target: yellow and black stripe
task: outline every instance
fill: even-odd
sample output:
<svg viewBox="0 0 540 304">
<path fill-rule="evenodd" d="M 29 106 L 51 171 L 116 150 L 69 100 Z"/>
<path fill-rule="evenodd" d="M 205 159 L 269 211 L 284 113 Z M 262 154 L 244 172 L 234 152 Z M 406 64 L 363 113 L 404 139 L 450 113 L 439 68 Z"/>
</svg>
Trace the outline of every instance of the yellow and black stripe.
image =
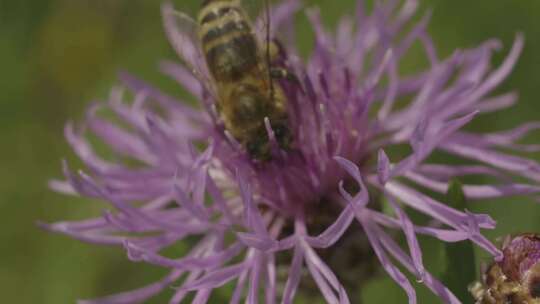
<svg viewBox="0 0 540 304">
<path fill-rule="evenodd" d="M 258 55 L 257 44 L 252 27 L 246 13 L 242 8 L 238 0 L 207 0 L 203 2 L 198 18 L 199 26 L 199 36 L 206 59 L 209 68 L 216 81 L 225 82 L 236 81 L 252 71 L 258 64 Z"/>
</svg>

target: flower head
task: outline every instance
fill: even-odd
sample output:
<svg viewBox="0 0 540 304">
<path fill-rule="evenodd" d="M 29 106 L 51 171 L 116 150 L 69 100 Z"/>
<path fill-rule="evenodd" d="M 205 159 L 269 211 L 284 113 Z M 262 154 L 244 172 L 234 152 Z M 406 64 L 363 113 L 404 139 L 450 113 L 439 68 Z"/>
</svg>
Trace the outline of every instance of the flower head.
<svg viewBox="0 0 540 304">
<path fill-rule="evenodd" d="M 538 303 L 540 296 L 540 238 L 534 234 L 523 234 L 512 237 L 507 237 L 502 247 L 503 253 L 503 259 L 495 262 L 488 266 L 482 278 L 482 282 L 476 282 L 469 287 L 471 293 L 475 298 L 478 304 L 487 303 L 500 303 L 504 302 L 519 303 Z"/>
<path fill-rule="evenodd" d="M 133 102 L 127 103 L 123 89 L 114 89 L 108 102 L 92 105 L 82 128 L 68 124 L 65 131 L 67 139 L 87 167 L 90 174 L 72 172 L 66 163 L 63 170 L 68 181 L 53 181 L 51 187 L 62 192 L 109 201 L 115 211 L 106 211 L 101 217 L 79 222 L 62 222 L 44 226 L 87 242 L 124 246 L 132 261 L 142 261 L 170 269 L 170 273 L 160 281 L 141 289 L 83 303 L 123 303 L 142 302 L 169 286 L 178 287 L 170 303 L 180 303 L 189 292 L 195 291 L 195 302 L 206 302 L 212 290 L 234 280 L 236 288 L 230 302 L 237 303 L 245 296 L 248 303 L 255 303 L 262 292 L 267 302 L 292 303 L 300 283 L 302 270 L 306 268 L 328 303 L 349 303 L 348 290 L 318 252 L 323 248 L 333 248 L 355 222 L 362 227 L 355 233 L 366 237 L 385 271 L 406 291 L 410 303 L 416 303 L 415 289 L 392 260 L 396 260 L 447 303 L 460 303 L 453 294 L 424 268 L 417 234 L 424 234 L 446 242 L 470 240 L 499 259 L 502 252 L 481 234 L 481 229 L 493 229 L 496 223 L 487 215 L 454 210 L 427 193 L 446 193 L 450 179 L 478 174 L 496 180 L 496 184 L 464 185 L 463 190 L 469 201 L 540 192 L 540 165 L 532 160 L 515 156 L 501 150 L 537 151 L 540 147 L 515 143 L 523 136 L 540 125 L 533 122 L 505 132 L 480 134 L 462 130 L 476 115 L 509 107 L 517 100 L 516 94 L 489 95 L 511 71 L 523 46 L 523 39 L 519 34 L 503 64 L 494 70 L 490 68 L 491 54 L 501 46 L 497 40 L 489 40 L 477 48 L 457 51 L 448 58 L 440 59 L 426 30 L 428 15 L 406 32 L 402 32 L 416 10 L 416 0 L 377 2 L 372 13 L 367 15 L 360 0 L 354 16 L 343 18 L 333 33 L 323 27 L 317 9 L 308 10 L 307 14 L 315 33 L 315 48 L 307 60 L 297 55 L 291 24 L 300 6 L 297 0 L 286 0 L 271 10 L 270 32 L 272 37 L 279 32 L 285 37 L 281 54 L 275 64 L 292 71 L 298 80 L 278 82 L 287 98 L 288 123 L 292 133 L 292 149 L 282 150 L 276 140 L 276 131 L 269 120 L 265 121 L 273 158 L 265 163 L 253 160 L 241 145 L 228 133 L 215 109 L 217 94 L 196 39 L 186 31 L 185 16 L 180 19 L 169 2 L 163 5 L 165 29 L 173 47 L 187 66 L 171 62 L 162 63 L 164 73 L 174 78 L 200 102 L 201 107 L 192 107 L 127 74 L 122 75 L 123 85 L 134 93 Z M 416 41 L 423 46 L 430 66 L 417 74 L 401 75 L 400 68 L 403 58 Z M 97 155 L 84 135 L 86 129 L 100 138 L 121 158 L 113 163 Z M 165 257 L 163 249 L 194 235 L 198 240 L 185 256 Z M 457 166 L 427 160 L 437 150 L 463 158 L 465 164 Z M 433 218 L 428 225 L 414 224 L 407 214 L 409 208 Z M 390 157 L 384 152 L 403 145 L 410 146 L 411 154 L 401 159 Z M 401 248 L 386 227 L 404 233 L 408 249 Z M 122 121 L 116 124 L 97 115 L 106 107 Z M 282 280 L 277 273 L 282 268 L 288 269 L 288 276 Z M 526 180 L 526 184 L 513 183 L 509 175 Z M 288 253 L 287 264 L 276 258 L 280 253 Z M 387 204 L 393 212 L 382 212 L 380 204 Z"/>
</svg>

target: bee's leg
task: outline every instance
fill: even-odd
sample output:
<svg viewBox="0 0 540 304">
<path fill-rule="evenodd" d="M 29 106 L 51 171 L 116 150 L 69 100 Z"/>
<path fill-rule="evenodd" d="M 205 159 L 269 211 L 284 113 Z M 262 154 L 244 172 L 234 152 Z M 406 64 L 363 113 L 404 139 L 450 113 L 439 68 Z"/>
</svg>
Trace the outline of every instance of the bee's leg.
<svg viewBox="0 0 540 304">
<path fill-rule="evenodd" d="M 292 82 L 296 84 L 300 84 L 300 82 L 298 78 L 295 74 L 288 70 L 284 68 L 278 67 L 271 67 L 270 70 L 270 75 L 272 79 L 281 80 L 286 80 Z"/>
<path fill-rule="evenodd" d="M 284 56 L 285 52 L 283 47 L 280 41 L 276 39 L 273 39 L 268 42 L 268 61 L 267 63 L 269 67 L 269 73 L 271 78 L 277 80 L 283 80 L 283 79 L 299 84 L 300 82 L 298 78 L 295 74 L 288 70 L 282 67 L 272 66 L 273 62 Z"/>
</svg>

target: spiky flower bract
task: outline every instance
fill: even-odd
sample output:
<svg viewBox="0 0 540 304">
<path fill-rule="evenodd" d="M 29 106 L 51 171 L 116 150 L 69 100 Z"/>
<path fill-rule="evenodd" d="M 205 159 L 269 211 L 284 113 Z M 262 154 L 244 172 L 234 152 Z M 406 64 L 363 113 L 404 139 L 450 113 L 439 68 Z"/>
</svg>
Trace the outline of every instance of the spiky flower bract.
<svg viewBox="0 0 540 304">
<path fill-rule="evenodd" d="M 163 279 L 140 289 L 82 303 L 141 303 L 172 285 L 176 291 L 169 303 L 179 303 L 194 291 L 193 303 L 206 303 L 214 289 L 234 280 L 235 289 L 229 303 L 257 303 L 261 294 L 267 303 L 292 303 L 304 272 L 308 271 L 327 303 L 349 303 L 348 292 L 335 272 L 320 256 L 319 249 L 330 248 L 339 251 L 338 242 L 354 223 L 362 228 L 352 232 L 366 237 L 385 271 L 406 291 L 410 303 L 417 303 L 415 289 L 393 260 L 400 264 L 446 303 L 459 303 L 458 299 L 424 267 L 417 234 L 427 235 L 445 242 L 470 240 L 497 258 L 501 258 L 501 251 L 481 234 L 481 229 L 493 229 L 496 223 L 488 215 L 456 210 L 439 201 L 432 193 L 446 193 L 449 181 L 456 177 L 483 176 L 495 182 L 462 186 L 468 201 L 481 200 L 539 192 L 540 165 L 532 160 L 514 155 L 508 150 L 537 151 L 539 147 L 515 143 L 526 133 L 539 127 L 539 123 L 528 123 L 509 131 L 489 133 L 475 133 L 461 129 L 479 114 L 502 110 L 514 104 L 518 96 L 513 93 L 492 96 L 491 92 L 510 74 L 523 46 L 523 38 L 518 35 L 504 62 L 494 70 L 490 65 L 492 53 L 502 47 L 497 40 L 489 40 L 476 48 L 456 51 L 448 58 L 440 58 L 426 30 L 429 15 L 411 25 L 417 5 L 415 0 L 376 2 L 372 14 L 367 14 L 360 0 L 353 16 L 343 17 L 335 31 L 324 29 L 317 8 L 306 10 L 315 34 L 315 47 L 307 60 L 297 54 L 293 29 L 294 15 L 302 8 L 297 0 L 286 0 L 271 10 L 271 35 L 282 33 L 283 51 L 278 63 L 294 73 L 299 81 L 280 83 L 287 97 L 293 147 L 287 151 L 280 150 L 269 122 L 267 135 L 273 147 L 271 161 L 263 163 L 252 160 L 226 131 L 213 107 L 216 96 L 196 40 L 177 21 L 177 14 L 170 3 L 163 4 L 165 30 L 173 47 L 186 65 L 166 61 L 160 67 L 200 102 L 200 107 L 193 107 L 162 92 L 134 76 L 123 74 L 121 80 L 134 97 L 129 103 L 123 89 L 114 89 L 108 101 L 91 107 L 81 128 L 68 123 L 65 136 L 88 170 L 75 173 L 64 164 L 65 181 L 52 181 L 51 186 L 60 192 L 103 200 L 111 204 L 115 211 L 105 211 L 101 217 L 75 222 L 58 222 L 44 227 L 90 243 L 124 246 L 131 261 L 142 261 L 171 270 Z M 421 43 L 430 65 L 416 74 L 402 75 L 400 68 L 404 57 L 414 43 Z M 119 156 L 112 162 L 95 153 L 84 132 L 92 132 Z M 188 238 L 197 240 L 186 255 L 172 257 L 164 254 L 163 250 Z M 427 159 L 438 150 L 462 159 L 461 166 L 435 162 Z M 401 159 L 392 159 L 384 152 L 403 145 L 412 147 L 409 155 Z M 407 213 L 412 209 L 433 219 L 427 225 L 414 223 Z M 120 122 L 113 123 L 98 114 L 103 110 L 112 111 Z M 396 231 L 404 234 L 407 246 L 403 249 L 395 239 Z M 276 273 L 284 267 L 289 275 L 282 280 Z M 283 252 L 289 255 L 285 264 L 275 257 Z M 329 214 L 333 217 L 321 223 L 319 219 Z M 383 211 L 380 204 L 386 204 L 392 212 Z"/>
</svg>

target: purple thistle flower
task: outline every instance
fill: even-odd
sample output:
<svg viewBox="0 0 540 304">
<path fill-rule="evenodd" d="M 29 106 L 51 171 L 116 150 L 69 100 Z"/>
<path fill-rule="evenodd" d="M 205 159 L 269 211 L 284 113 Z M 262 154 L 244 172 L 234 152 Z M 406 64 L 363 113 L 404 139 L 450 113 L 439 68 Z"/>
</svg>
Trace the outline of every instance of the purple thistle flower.
<svg viewBox="0 0 540 304">
<path fill-rule="evenodd" d="M 122 83 L 135 95 L 130 103 L 121 89 L 114 89 L 108 101 L 91 106 L 82 128 L 67 124 L 65 136 L 90 173 L 75 173 L 64 163 L 65 181 L 52 181 L 51 187 L 60 192 L 108 201 L 115 210 L 85 221 L 44 224 L 45 228 L 91 243 L 124 246 L 131 261 L 141 261 L 171 269 L 163 279 L 140 289 L 82 303 L 140 303 L 172 285 L 176 290 L 170 303 L 179 303 L 191 292 L 195 292 L 194 303 L 205 303 L 213 290 L 231 281 L 237 282 L 230 303 L 238 303 L 245 295 L 247 303 L 256 303 L 262 293 L 267 303 L 292 303 L 299 287 L 302 270 L 307 269 L 327 303 L 349 303 L 347 291 L 334 272 L 318 254 L 318 249 L 333 248 L 355 221 L 363 228 L 356 233 L 365 234 L 384 269 L 406 292 L 410 303 L 417 303 L 414 288 L 392 259 L 413 274 L 446 303 L 461 303 L 450 291 L 424 268 L 417 234 L 429 235 L 445 242 L 472 241 L 498 259 L 502 254 L 479 230 L 495 228 L 495 222 L 488 215 L 453 210 L 419 188 L 445 194 L 451 178 L 474 175 L 490 177 L 496 184 L 464 185 L 463 190 L 469 201 L 540 192 L 540 164 L 505 151 L 540 151 L 540 146 L 515 143 L 526 134 L 540 127 L 540 123 L 528 123 L 509 131 L 479 134 L 461 130 L 477 115 L 510 107 L 517 101 L 517 94 L 489 95 L 511 71 L 523 47 L 523 39 L 519 34 L 502 65 L 494 70 L 490 68 L 491 54 L 501 46 L 497 40 L 489 40 L 477 48 L 457 51 L 446 59 L 440 59 L 426 30 L 428 15 L 408 32 L 402 32 L 417 9 L 416 0 L 377 2 L 371 15 L 366 14 L 360 0 L 354 18 L 344 17 L 333 34 L 323 27 L 316 9 L 307 10 L 307 14 L 315 32 L 315 49 L 307 60 L 300 58 L 296 51 L 292 29 L 294 14 L 300 10 L 299 1 L 285 0 L 271 11 L 271 33 L 284 33 L 284 50 L 279 63 L 295 73 L 300 83 L 280 82 L 287 97 L 289 118 L 294 140 L 294 150 L 281 151 L 269 122 L 267 127 L 272 149 L 272 160 L 262 164 L 251 160 L 236 141 L 228 136 L 213 109 L 215 95 L 197 42 L 177 22 L 177 15 L 169 2 L 163 5 L 165 30 L 176 52 L 194 70 L 173 62 L 162 63 L 161 69 L 200 101 L 202 108 L 189 106 L 129 74 L 121 75 Z M 420 42 L 430 63 L 426 70 L 412 75 L 400 75 L 399 65 L 414 42 Z M 85 136 L 86 130 L 100 138 L 119 156 L 120 161 L 111 162 L 95 153 Z M 185 256 L 167 257 L 161 251 L 189 236 L 198 237 L 198 241 Z M 310 223 L 317 220 L 321 207 L 332 210 L 336 217 L 320 232 L 314 233 Z M 426 160 L 437 150 L 465 159 L 465 165 L 442 164 Z M 413 150 L 404 159 L 390 159 L 384 151 L 407 143 Z M 406 212 L 411 208 L 434 219 L 428 227 L 413 223 Z M 387 228 L 403 231 L 408 249 L 400 247 Z M 379 193 L 393 210 L 393 215 L 381 211 L 373 193 Z M 102 110 L 112 111 L 122 123 L 116 124 L 97 115 Z M 292 259 L 288 265 L 280 265 L 275 256 L 287 251 Z M 279 283 L 277 267 L 288 267 L 288 279 Z M 514 183 L 509 175 L 527 182 L 523 184 Z"/>
<path fill-rule="evenodd" d="M 493 304 L 506 302 L 511 303 L 537 303 L 540 298 L 540 239 L 538 235 L 527 233 L 514 236 L 507 236 L 502 247 L 503 257 L 500 261 L 496 261 L 487 266 L 482 276 L 482 282 L 475 282 L 469 286 L 469 290 L 476 300 L 476 304 Z"/>
<path fill-rule="evenodd" d="M 536 267 L 540 259 L 540 237 L 533 234 L 522 234 L 524 235 L 519 235 L 513 238 L 508 238 L 503 246 L 503 250 L 504 256 L 503 260 L 499 263 L 510 279 L 517 281 L 527 276 L 527 272 Z"/>
</svg>

